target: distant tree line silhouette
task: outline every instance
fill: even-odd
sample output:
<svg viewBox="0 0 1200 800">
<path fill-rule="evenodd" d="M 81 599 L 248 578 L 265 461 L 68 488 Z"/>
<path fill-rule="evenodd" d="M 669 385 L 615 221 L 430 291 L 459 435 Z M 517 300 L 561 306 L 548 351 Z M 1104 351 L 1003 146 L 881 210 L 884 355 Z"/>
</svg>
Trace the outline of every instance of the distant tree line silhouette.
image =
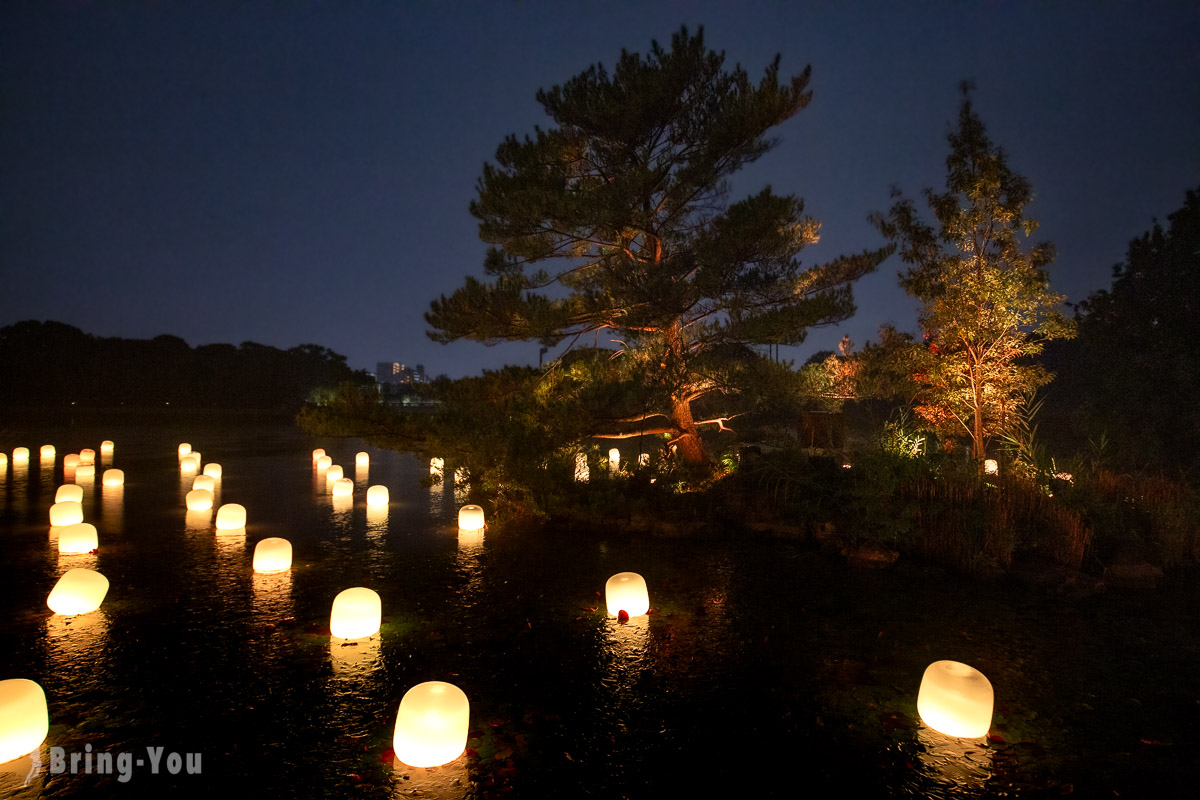
<svg viewBox="0 0 1200 800">
<path fill-rule="evenodd" d="M 316 344 L 304 344 L 285 350 L 248 341 L 240 345 L 214 344 L 192 347 L 178 337 L 164 334 L 148 340 L 93 336 L 67 324 L 51 321 L 24 321 L 0 329 L 0 406 L 152 407 L 219 408 L 296 410 L 317 390 L 345 383 L 371 383 L 367 372 L 350 370 L 343 356 Z"/>
</svg>

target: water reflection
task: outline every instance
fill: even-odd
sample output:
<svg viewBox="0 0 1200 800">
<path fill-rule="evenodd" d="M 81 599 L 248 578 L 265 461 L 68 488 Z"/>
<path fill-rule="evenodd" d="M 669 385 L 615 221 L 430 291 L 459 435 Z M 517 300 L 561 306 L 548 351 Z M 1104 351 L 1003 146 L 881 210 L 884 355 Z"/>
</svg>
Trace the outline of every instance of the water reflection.
<svg viewBox="0 0 1200 800">
<path fill-rule="evenodd" d="M 377 544 L 381 543 L 388 531 L 389 509 L 388 505 L 368 505 L 366 509 L 366 520 L 367 524 L 366 533 L 369 540 Z"/>
<path fill-rule="evenodd" d="M 29 503 L 28 490 L 29 486 L 28 473 L 28 461 L 21 461 L 14 459 L 12 463 L 11 504 L 19 519 L 28 513 Z"/>
<path fill-rule="evenodd" d="M 63 574 L 72 569 L 80 568 L 98 571 L 98 554 L 93 552 L 88 553 L 74 554 L 58 554 L 57 571 L 57 576 L 61 578 Z M 57 551 L 57 541 L 54 541 L 54 546 Z M 54 536 L 52 528 L 52 537 Z"/>
<path fill-rule="evenodd" d="M 365 492 L 368 487 L 369 471 L 369 465 L 363 464 L 356 464 L 355 471 L 355 492 L 361 491 Z"/>
<path fill-rule="evenodd" d="M 187 510 L 185 516 L 185 526 L 188 531 L 208 531 L 212 526 L 212 520 L 213 510 L 211 508 L 200 510 Z"/>
<path fill-rule="evenodd" d="M 981 739 L 963 739 L 949 736 L 922 725 L 917 732 L 917 738 L 922 747 L 918 755 L 923 772 L 929 774 L 944 785 L 958 789 L 982 790 L 993 773 L 992 752 L 983 744 Z"/>
<path fill-rule="evenodd" d="M 218 530 L 214 535 L 218 558 L 227 564 L 232 560 L 239 559 L 244 560 L 246 552 L 246 535 L 245 528 Z"/>
<path fill-rule="evenodd" d="M 124 519 L 124 486 L 102 486 L 101 493 L 100 530 L 109 533 L 117 533 L 122 530 Z"/>
<path fill-rule="evenodd" d="M 65 683 L 68 688 L 83 689 L 82 685 L 72 685 L 76 680 L 86 685 L 102 672 L 100 660 L 107 642 L 110 624 L 106 612 L 102 608 L 85 614 L 65 616 L 56 613 L 48 617 L 46 625 L 47 665 L 50 672 Z"/>
<path fill-rule="evenodd" d="M 293 583 L 291 569 L 267 574 L 254 572 L 252 580 L 252 609 L 258 623 L 265 624 L 275 624 L 294 615 L 292 595 Z"/>
<path fill-rule="evenodd" d="M 382 636 L 378 634 L 365 639 L 347 640 L 331 636 L 330 647 L 330 659 L 335 678 L 342 679 L 368 677 L 381 666 L 380 657 Z"/>
<path fill-rule="evenodd" d="M 457 800 L 471 795 L 471 785 L 467 760 L 464 755 L 460 755 L 457 759 L 439 767 L 427 768 L 410 767 L 394 757 L 392 762 L 393 774 L 393 793 L 395 797 L 410 797 L 433 798 L 440 800 Z"/>
<path fill-rule="evenodd" d="M 40 797 L 48 774 L 49 752 L 47 742 L 44 742 L 28 754 L 0 764 L 0 797 Z"/>
<path fill-rule="evenodd" d="M 349 536 L 352 530 L 353 496 L 332 496 L 331 501 L 331 523 L 338 534 Z"/>
</svg>

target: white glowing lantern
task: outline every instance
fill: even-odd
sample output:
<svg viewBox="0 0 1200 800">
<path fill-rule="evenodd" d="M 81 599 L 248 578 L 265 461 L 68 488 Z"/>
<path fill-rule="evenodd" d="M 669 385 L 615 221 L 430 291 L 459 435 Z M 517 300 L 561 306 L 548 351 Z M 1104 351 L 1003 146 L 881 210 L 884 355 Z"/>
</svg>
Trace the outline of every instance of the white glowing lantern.
<svg viewBox="0 0 1200 800">
<path fill-rule="evenodd" d="M 214 500 L 214 496 L 212 490 L 202 489 L 193 489 L 186 494 L 185 499 L 185 503 L 188 511 L 202 511 L 211 510 Z"/>
<path fill-rule="evenodd" d="M 381 598 L 375 591 L 364 587 L 356 587 L 340 592 L 335 598 L 332 606 L 330 627 L 333 636 L 345 639 L 358 639 L 372 636 L 378 632 L 381 624 Z"/>
<path fill-rule="evenodd" d="M 76 469 L 80 462 L 78 454 L 69 454 L 65 456 L 63 461 L 64 469 L 68 471 Z"/>
<path fill-rule="evenodd" d="M 435 457 L 430 459 L 430 476 L 442 476 L 444 473 L 444 459 L 437 457 Z"/>
<path fill-rule="evenodd" d="M 195 453 L 190 453 L 184 456 L 180 463 L 182 472 L 187 473 L 194 472 L 198 470 L 200 466 L 200 459 Z"/>
<path fill-rule="evenodd" d="M 101 442 L 100 451 L 102 457 L 112 457 L 114 450 L 114 442 L 110 440 L 105 440 Z"/>
<path fill-rule="evenodd" d="M 72 525 L 83 521 L 83 510 L 80 502 L 66 501 L 68 502 L 57 502 L 50 507 L 49 514 L 50 525 L 56 527 Z"/>
<path fill-rule="evenodd" d="M 353 480 L 346 478 L 340 478 L 332 482 L 331 492 L 334 497 L 351 497 L 353 494 L 354 484 Z"/>
<path fill-rule="evenodd" d="M 96 457 L 96 453 L 94 449 L 86 448 L 81 450 L 79 454 L 80 460 L 80 464 L 94 464 Z"/>
<path fill-rule="evenodd" d="M 64 616 L 89 613 L 99 608 L 109 588 L 109 581 L 101 574 L 92 570 L 81 568 L 75 568 L 67 571 L 57 582 L 47 598 L 47 606 L 56 613 Z"/>
<path fill-rule="evenodd" d="M 215 480 L 219 480 L 222 476 L 223 471 L 221 465 L 215 462 L 210 462 L 203 467 L 203 475 L 209 476 Z"/>
<path fill-rule="evenodd" d="M 315 465 L 319 458 L 327 455 L 325 450 L 322 448 L 317 448 L 312 451 L 312 460 Z"/>
<path fill-rule="evenodd" d="M 48 734 L 49 720 L 46 696 L 40 685 L 33 681 L 25 679 L 8 679 L 0 681 L 0 763 L 15 760 L 29 753 L 40 746 Z"/>
<path fill-rule="evenodd" d="M 192 445 L 189 443 L 181 443 L 178 447 L 178 458 L 182 461 L 183 458 L 189 455 L 192 451 Z"/>
<path fill-rule="evenodd" d="M 355 462 L 356 468 L 365 468 L 369 467 L 370 458 L 368 453 L 364 451 L 365 452 L 358 452 L 355 457 Z"/>
<path fill-rule="evenodd" d="M 983 464 L 985 474 L 998 474 L 998 462 L 993 459 L 986 459 Z"/>
<path fill-rule="evenodd" d="M 390 500 L 388 487 L 381 485 L 373 485 L 368 488 L 366 496 L 366 502 L 368 506 L 387 506 Z"/>
<path fill-rule="evenodd" d="M 393 747 L 396 756 L 402 763 L 414 767 L 433 767 L 445 764 L 458 758 L 465 750 L 469 729 L 469 702 L 464 692 L 455 685 L 440 681 L 431 681 L 416 685 L 406 692 L 400 703 L 394 732 Z"/>
<path fill-rule="evenodd" d="M 246 511 L 245 507 L 239 504 L 232 503 L 230 504 L 224 504 L 217 510 L 215 526 L 217 530 L 237 530 L 246 527 Z"/>
<path fill-rule="evenodd" d="M 918 712 L 923 722 L 933 729 L 950 736 L 968 738 L 978 738 L 986 735 L 991 725 L 994 697 L 993 689 L 987 678 L 973 667 L 956 661 L 943 660 L 935 662 L 926 669 L 921 682 L 917 703 Z"/>
<path fill-rule="evenodd" d="M 315 463 L 318 471 L 327 471 L 332 465 L 332 460 L 330 456 L 326 455 L 322 455 L 316 459 Z"/>
<path fill-rule="evenodd" d="M 54 460 L 56 453 L 56 448 L 52 445 L 43 445 L 40 449 L 40 456 L 41 460 Z"/>
<path fill-rule="evenodd" d="M 459 512 L 459 530 L 474 531 L 483 529 L 485 522 L 484 511 L 480 506 L 474 505 L 464 505 Z"/>
<path fill-rule="evenodd" d="M 30 453 L 28 447 L 15 447 L 12 452 L 12 459 L 15 464 L 20 464 L 27 463 L 30 457 Z"/>
<path fill-rule="evenodd" d="M 590 478 L 586 454 L 582 453 L 576 453 L 575 462 L 574 479 L 578 482 L 587 482 Z"/>
<path fill-rule="evenodd" d="M 76 484 L 64 484 L 57 489 L 55 497 L 55 503 L 69 502 L 82 503 L 84 495 L 83 488 Z"/>
<path fill-rule="evenodd" d="M 253 557 L 253 571 L 261 573 L 268 573 L 284 571 L 290 568 L 292 560 L 292 545 L 288 540 L 277 537 L 272 537 L 261 540 L 256 544 Z"/>
<path fill-rule="evenodd" d="M 81 462 L 75 470 L 75 477 L 77 482 L 94 480 L 95 474 L 95 468 L 94 464 L 86 463 Z"/>
<path fill-rule="evenodd" d="M 215 481 L 213 477 L 208 475 L 199 475 L 193 480 L 192 489 L 195 490 L 204 490 L 215 493 Z"/>
<path fill-rule="evenodd" d="M 620 465 L 620 452 L 618 448 L 611 448 L 608 455 L 609 470 L 613 472 L 619 471 Z"/>
<path fill-rule="evenodd" d="M 92 524 L 80 522 L 61 529 L 58 536 L 58 547 L 60 554 L 83 554 L 98 549 L 98 540 L 97 529 Z"/>
<path fill-rule="evenodd" d="M 0 471 L 6 470 L 8 465 L 8 457 L 7 453 L 0 452 Z"/>
<path fill-rule="evenodd" d="M 111 468 L 104 471 L 102 475 L 102 485 L 110 487 L 124 486 L 124 473 L 121 469 Z"/>
<path fill-rule="evenodd" d="M 613 576 L 607 581 L 605 589 L 607 611 L 612 616 L 619 616 L 621 611 L 625 611 L 630 618 L 645 615 L 649 609 L 648 589 L 644 578 L 639 574 L 631 572 L 623 572 Z"/>
<path fill-rule="evenodd" d="M 325 475 L 327 484 L 332 484 L 334 481 L 342 479 L 344 475 L 344 469 L 339 465 L 332 465 L 325 471 Z"/>
</svg>

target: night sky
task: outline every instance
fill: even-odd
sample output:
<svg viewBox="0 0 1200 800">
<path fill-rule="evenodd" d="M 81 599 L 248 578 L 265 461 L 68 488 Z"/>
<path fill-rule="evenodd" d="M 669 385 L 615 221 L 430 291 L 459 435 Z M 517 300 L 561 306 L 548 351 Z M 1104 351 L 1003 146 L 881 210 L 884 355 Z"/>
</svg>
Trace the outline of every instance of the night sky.
<svg viewBox="0 0 1200 800">
<path fill-rule="evenodd" d="M 487 3 L 2 2 L 0 10 L 0 326 L 27 319 L 64 321 L 94 335 L 139 338 L 173 334 L 192 344 L 253 341 L 282 348 L 314 342 L 344 354 L 355 369 L 395 360 L 458 377 L 507 363 L 537 363 L 537 343 L 437 345 L 426 337 L 423 315 L 431 300 L 479 274 L 486 247 L 468 210 L 481 169 L 505 135 L 550 124 L 534 95 L 598 62 L 611 67 L 622 49 L 642 52 L 686 25 L 757 79 L 777 52 L 787 77 L 812 64 L 811 105 L 775 131 L 780 144 L 734 180 L 732 200 L 770 186 L 805 199 L 807 213 L 823 223 L 821 242 L 802 254 L 809 264 L 884 244 L 866 217 L 887 208 L 892 185 L 911 195 L 944 184 L 945 135 L 958 114 L 960 81 L 974 81 L 976 107 L 991 137 L 1035 188 L 1036 202 L 1027 210 L 1058 249 L 1051 286 L 1074 302 L 1107 285 L 1130 240 L 1182 205 L 1186 189 L 1200 185 L 1200 11 L 1195 3 Z M 861 345 L 886 321 L 915 330 L 915 304 L 897 287 L 898 257 L 855 285 L 858 314 L 841 326 L 812 330 L 804 345 L 783 353 L 799 360 L 834 345 L 845 332 Z"/>
</svg>

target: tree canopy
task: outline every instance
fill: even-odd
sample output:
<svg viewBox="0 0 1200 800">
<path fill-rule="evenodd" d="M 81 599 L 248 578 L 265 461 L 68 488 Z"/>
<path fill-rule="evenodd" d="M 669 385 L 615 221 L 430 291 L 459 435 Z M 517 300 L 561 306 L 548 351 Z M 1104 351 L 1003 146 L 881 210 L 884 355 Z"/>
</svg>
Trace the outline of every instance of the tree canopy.
<svg viewBox="0 0 1200 800">
<path fill-rule="evenodd" d="M 802 268 L 797 254 L 818 238 L 819 223 L 806 216 L 800 198 L 775 195 L 770 188 L 730 204 L 727 177 L 771 150 L 767 131 L 797 114 L 809 102 L 809 71 L 781 80 L 777 56 L 756 85 L 742 67 L 726 70 L 723 54 L 707 50 L 702 30 L 693 36 L 682 28 L 667 51 L 655 42 L 647 55 L 623 52 L 611 74 L 599 64 L 536 97 L 555 125 L 521 138 L 511 134 L 498 148 L 494 164 L 486 164 L 471 208 L 483 240 L 493 245 L 484 263 L 487 281 L 469 277 L 462 288 L 433 302 L 427 317 L 434 340 L 535 340 L 551 345 L 605 329 L 619 347 L 612 360 L 610 380 L 636 383 L 624 415 L 611 415 L 597 437 L 664 432 L 687 462 L 708 462 L 698 425 L 725 426 L 733 412 L 729 402 L 758 367 L 754 344 L 799 344 L 808 327 L 842 321 L 854 312 L 850 282 L 878 266 L 888 249 L 840 258 L 822 266 Z"/>
<path fill-rule="evenodd" d="M 942 434 L 970 437 L 973 458 L 984 459 L 988 438 L 1007 431 L 1022 400 L 1053 377 L 1029 357 L 1041 351 L 1047 340 L 1072 336 L 1073 326 L 1057 309 L 1065 297 L 1051 292 L 1046 267 L 1054 258 L 1053 246 L 1044 242 L 1028 248 L 1023 242 L 1035 232 L 1038 223 L 1024 215 L 1025 206 L 1033 199 L 1031 184 L 1008 167 L 1006 152 L 992 144 L 968 97 L 964 97 L 956 130 L 949 133 L 946 190 L 940 194 L 926 188 L 924 195 L 934 222 L 922 221 L 911 199 L 900 198 L 886 215 L 875 218 L 882 233 L 900 246 L 900 256 L 909 267 L 899 278 L 907 293 L 923 302 L 918 316 L 925 340 L 916 378 L 921 388 L 916 411 Z"/>
</svg>

